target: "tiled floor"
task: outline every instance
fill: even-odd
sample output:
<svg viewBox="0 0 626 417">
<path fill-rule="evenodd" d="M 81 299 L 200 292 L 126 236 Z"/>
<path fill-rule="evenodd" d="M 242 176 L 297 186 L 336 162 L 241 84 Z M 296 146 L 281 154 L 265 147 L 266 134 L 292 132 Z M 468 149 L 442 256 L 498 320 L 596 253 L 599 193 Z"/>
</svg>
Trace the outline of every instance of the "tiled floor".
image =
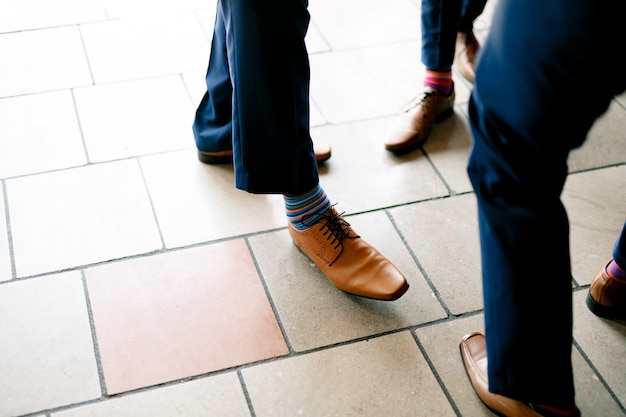
<svg viewBox="0 0 626 417">
<path fill-rule="evenodd" d="M 215 0 L 0 0 L 0 339 L 0 416 L 76 417 L 151 416 L 289 417 L 472 416 L 491 415 L 473 393 L 461 364 L 457 343 L 466 332 L 483 329 L 475 201 L 464 169 L 470 146 L 466 108 L 471 85 L 457 76 L 456 115 L 436 127 L 424 148 L 398 158 L 384 151 L 381 140 L 398 109 L 419 91 L 421 72 L 419 53 L 419 0 L 313 0 L 310 6 L 312 21 L 309 34 L 313 136 L 333 144 L 333 158 L 320 169 L 322 186 L 359 233 L 383 252 L 407 275 L 412 288 L 396 303 L 367 300 L 341 293 L 293 246 L 286 231 L 281 195 L 250 195 L 234 189 L 231 166 L 206 166 L 197 161 L 190 127 L 195 107 L 204 91 L 203 80 L 210 44 Z M 574 364 L 579 404 L 587 417 L 626 415 L 626 323 L 597 319 L 583 303 L 591 278 L 608 259 L 626 215 L 626 103 L 625 95 L 616 98 L 606 115 L 596 124 L 586 145 L 571 156 L 570 174 L 563 197 L 571 218 L 575 313 Z M 494 1 L 475 25 L 481 40 L 487 34 Z"/>
</svg>

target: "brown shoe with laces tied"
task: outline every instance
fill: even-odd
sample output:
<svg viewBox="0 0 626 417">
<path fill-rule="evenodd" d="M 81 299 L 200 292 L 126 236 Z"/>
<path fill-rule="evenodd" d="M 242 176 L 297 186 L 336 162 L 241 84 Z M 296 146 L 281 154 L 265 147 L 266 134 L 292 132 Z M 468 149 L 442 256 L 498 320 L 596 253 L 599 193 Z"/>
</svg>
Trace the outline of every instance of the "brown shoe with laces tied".
<svg viewBox="0 0 626 417">
<path fill-rule="evenodd" d="M 360 237 L 335 209 L 331 208 L 321 219 L 306 230 L 298 230 L 289 224 L 288 229 L 294 243 L 304 254 L 308 256 L 334 285 L 341 290 L 348 293 L 372 299 L 391 301 L 398 299 L 408 290 L 409 286 L 405 278 L 394 265 L 374 248 Z"/>
<path fill-rule="evenodd" d="M 395 120 L 389 130 L 385 138 L 384 144 L 386 149 L 395 153 L 402 154 L 417 148 L 426 141 L 435 122 L 441 121 L 453 114 L 453 109 L 455 97 L 454 88 L 450 94 L 446 96 L 438 90 L 430 87 L 425 87 L 424 92 L 409 103 Z"/>
</svg>

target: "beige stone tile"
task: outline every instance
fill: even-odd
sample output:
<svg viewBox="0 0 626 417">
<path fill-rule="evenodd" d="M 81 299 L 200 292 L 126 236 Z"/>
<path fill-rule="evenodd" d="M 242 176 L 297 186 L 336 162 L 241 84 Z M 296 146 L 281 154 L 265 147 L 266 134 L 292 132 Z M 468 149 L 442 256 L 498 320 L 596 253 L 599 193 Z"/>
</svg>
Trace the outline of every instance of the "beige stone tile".
<svg viewBox="0 0 626 417">
<path fill-rule="evenodd" d="M 169 76 L 135 81 L 94 86 L 75 90 L 76 103 L 90 162 L 100 162 L 133 156 L 188 148 L 193 146 L 192 124 L 194 111 L 184 84 L 179 76 Z"/>
<path fill-rule="evenodd" d="M 207 165 L 198 161 L 195 148 L 190 150 L 142 158 L 141 162 L 160 227 L 167 247 L 175 247 L 282 227 L 286 227 L 284 201 L 281 195 L 271 195 L 251 194 L 235 188 L 232 165 Z"/>
<path fill-rule="evenodd" d="M 0 4 L 0 33 L 5 32 L 14 32 L 42 28 L 58 26 L 64 26 L 107 19 L 104 9 L 97 0 L 59 0 L 54 2 L 50 2 L 46 0 L 21 0 L 19 1 L 5 1 Z"/>
<path fill-rule="evenodd" d="M 168 16 L 145 16 L 81 25 L 81 31 L 94 79 L 97 84 L 198 70 L 206 68 L 210 46 L 205 34 L 196 16 L 191 12 L 181 13 L 173 12 Z"/>
<path fill-rule="evenodd" d="M 410 285 L 409 291 L 398 300 L 390 302 L 367 299 L 345 293 L 336 288 L 306 256 L 296 249 L 286 230 L 249 238 L 252 248 L 292 347 L 297 351 L 301 351 L 330 345 L 443 318 L 445 314 L 384 212 L 378 212 L 346 217 L 357 233 L 389 259 L 406 277 Z"/>
<path fill-rule="evenodd" d="M 415 330 L 416 338 L 423 348 L 426 356 L 438 374 L 459 411 L 461 416 L 494 416 L 476 395 L 467 376 L 460 353 L 459 344 L 464 335 L 475 331 L 484 333 L 484 316 L 480 314 L 461 319 L 443 322 L 430 326 L 426 326 Z"/>
<path fill-rule="evenodd" d="M 461 193 L 473 191 L 467 172 L 467 163 L 471 149 L 472 143 L 472 139 L 468 120 L 463 112 L 457 111 L 453 116 L 434 126 L 427 141 L 423 146 L 424 150 L 451 189 L 453 193 Z"/>
<path fill-rule="evenodd" d="M 0 416 L 15 416 L 98 398 L 101 392 L 84 290 L 79 272 L 71 272 L 62 274 L 8 283 L 0 285 L 0 332 L 3 336 L 0 346 L 0 390 L 2 397 L 0 404 Z"/>
<path fill-rule="evenodd" d="M 0 193 L 0 282 L 10 280 L 12 277 L 12 265 L 8 231 L 7 226 L 7 220 L 5 210 L 5 204 L 4 195 Z"/>
<path fill-rule="evenodd" d="M 350 213 L 360 212 L 448 195 L 448 190 L 421 151 L 414 152 L 399 157 L 385 150 L 383 143 L 384 134 L 388 126 L 388 118 L 335 126 L 325 126 L 313 129 L 312 134 L 315 139 L 326 141 L 332 145 L 333 158 L 320 167 L 320 183 L 333 202 L 340 204 L 341 210 Z"/>
<path fill-rule="evenodd" d="M 390 212 L 397 225 L 427 276 L 434 284 L 452 314 L 456 315 L 471 311 L 482 309 L 481 262 L 475 196 L 472 194 L 458 196 L 394 208 Z"/>
<path fill-rule="evenodd" d="M 82 165 L 86 163 L 86 156 L 72 95 L 69 90 L 37 94 L 0 99 L 0 146 L 3 150 L 0 154 L 0 178 L 4 178 Z"/>
<path fill-rule="evenodd" d="M 572 272 L 575 279 L 580 285 L 589 285 L 597 273 L 612 258 L 613 248 L 626 220 L 626 195 L 620 191 L 626 189 L 626 166 L 619 166 L 581 173 L 571 174 L 567 180 L 562 197 L 569 216 Z"/>
<path fill-rule="evenodd" d="M 236 374 L 230 373 L 213 377 L 200 379 L 112 398 L 107 400 L 63 411 L 52 413 L 51 417 L 136 417 L 141 416 L 164 417 L 180 416 L 191 417 L 250 417 L 250 413 L 238 379 Z"/>
<path fill-rule="evenodd" d="M 162 247 L 154 217 L 137 162 L 130 160 L 107 164 L 94 165 L 15 179 L 6 182 L 17 275 L 23 277 L 153 251 Z"/>
<path fill-rule="evenodd" d="M 89 85 L 93 83 L 78 28 L 74 26 L 9 33 L 0 35 L 0 56 L 12 59 L 4 59 L 0 69 L 0 97 L 4 97 L 16 95 Z"/>
<path fill-rule="evenodd" d="M 409 331 L 395 334 L 276 361 L 244 369 L 242 373 L 257 417 L 278 416 L 341 416 L 378 417 L 384 415 L 401 417 L 406 416 L 453 416 L 455 415 Z"/>
<path fill-rule="evenodd" d="M 626 399 L 626 381 L 624 377 L 626 369 L 623 359 L 626 354 L 626 323 L 622 321 L 613 321 L 600 318 L 589 311 L 585 304 L 585 298 L 588 292 L 583 290 L 574 293 L 574 339 L 579 344 L 587 359 L 592 362 L 594 367 L 618 400 L 623 404 Z M 584 415 L 599 415 L 608 416 L 621 415 L 614 401 L 609 396 L 597 376 L 586 370 L 582 373 L 577 371 L 581 368 L 575 368 L 575 382 L 577 391 L 577 401 Z M 582 366 L 580 361 L 574 366 Z"/>
<path fill-rule="evenodd" d="M 108 394 L 115 394 L 287 354 L 287 347 L 245 242 L 241 239 L 104 265 L 87 270 L 86 276 L 103 371 Z"/>
<path fill-rule="evenodd" d="M 400 41 L 415 40 L 419 39 L 420 25 L 419 9 L 406 0 L 390 0 L 384 3 L 373 0 L 318 0 L 309 4 L 309 9 L 313 23 L 320 31 L 331 47 L 334 50 L 377 45 L 384 45 Z"/>
<path fill-rule="evenodd" d="M 620 163 L 626 163 L 626 137 L 624 133 L 626 130 L 626 109 L 622 108 L 618 103 L 613 102 L 605 114 L 599 119 L 596 122 L 590 131 L 587 140 L 582 147 L 571 152 L 568 162 L 570 172 L 585 170 Z"/>
</svg>

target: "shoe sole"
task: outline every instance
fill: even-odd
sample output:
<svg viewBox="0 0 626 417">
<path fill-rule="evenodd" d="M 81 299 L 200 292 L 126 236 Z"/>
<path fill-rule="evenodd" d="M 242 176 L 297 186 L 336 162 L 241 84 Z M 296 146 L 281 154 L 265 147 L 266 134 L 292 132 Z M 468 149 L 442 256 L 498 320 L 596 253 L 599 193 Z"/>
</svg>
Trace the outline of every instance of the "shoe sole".
<svg viewBox="0 0 626 417">
<path fill-rule="evenodd" d="M 621 319 L 626 318 L 626 309 L 622 308 L 610 308 L 605 306 L 593 299 L 593 298 L 589 292 L 586 298 L 586 304 L 589 310 L 594 314 L 599 317 L 610 319 Z"/>
<path fill-rule="evenodd" d="M 428 133 L 422 140 L 399 147 L 386 147 L 387 150 L 399 156 L 410 152 L 418 148 L 424 144 L 428 139 L 430 135 L 431 131 L 428 132 Z M 449 107 L 451 108 L 445 110 L 436 117 L 434 123 L 438 123 L 443 121 L 448 118 L 454 114 L 454 107 Z"/>
<path fill-rule="evenodd" d="M 219 164 L 233 164 L 233 155 L 216 155 L 205 153 L 207 152 L 198 151 L 198 160 L 204 163 L 212 165 Z M 323 164 L 332 157 L 330 153 L 329 153 L 317 158 L 316 156 L 316 161 L 318 165 Z"/>
<path fill-rule="evenodd" d="M 227 164 L 232 163 L 233 159 L 232 153 L 228 154 L 224 151 L 225 155 L 220 155 L 210 154 L 206 152 L 198 151 L 198 159 L 202 162 L 206 164 L 212 164 L 210 165 L 219 164 Z"/>
</svg>

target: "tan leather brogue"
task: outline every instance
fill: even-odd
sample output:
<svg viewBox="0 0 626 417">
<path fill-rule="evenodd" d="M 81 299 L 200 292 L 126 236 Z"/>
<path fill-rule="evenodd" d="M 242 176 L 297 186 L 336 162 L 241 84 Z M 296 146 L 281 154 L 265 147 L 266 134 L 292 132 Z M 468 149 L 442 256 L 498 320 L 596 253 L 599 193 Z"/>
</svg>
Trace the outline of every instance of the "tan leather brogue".
<svg viewBox="0 0 626 417">
<path fill-rule="evenodd" d="M 464 336 L 460 344 L 460 349 L 465 368 L 471 383 L 478 396 L 485 405 L 492 410 L 502 416 L 507 417 L 542 417 L 542 415 L 535 411 L 528 405 L 520 401 L 489 392 L 488 385 L 487 360 L 486 340 L 484 335 L 478 332 L 474 332 Z"/>
<path fill-rule="evenodd" d="M 360 296 L 379 300 L 392 301 L 401 297 L 408 290 L 409 285 L 400 271 L 386 258 L 373 247 L 361 238 L 335 209 L 331 208 L 322 219 L 304 231 L 300 231 L 289 225 L 288 230 L 296 246 L 313 261 L 324 274 L 337 288 L 348 293 Z"/>
<path fill-rule="evenodd" d="M 622 318 L 626 317 L 626 284 L 621 283 L 611 278 L 606 274 L 606 265 L 596 276 L 592 282 L 586 300 L 586 304 L 591 311 L 598 316 L 606 318 Z"/>
<path fill-rule="evenodd" d="M 198 159 L 202 162 L 208 164 L 223 164 L 232 163 L 233 157 L 233 149 L 228 150 L 212 152 L 198 150 Z M 331 146 L 329 143 L 321 141 L 313 140 L 313 146 L 317 164 L 321 164 L 328 160 L 332 156 Z"/>
<path fill-rule="evenodd" d="M 435 122 L 443 120 L 453 114 L 453 109 L 455 97 L 454 89 L 448 97 L 438 90 L 430 87 L 425 87 L 424 92 L 409 103 L 396 118 L 392 124 L 386 135 L 384 143 L 387 150 L 401 154 L 417 148 L 426 141 Z"/>
<path fill-rule="evenodd" d="M 455 50 L 455 55 L 454 62 L 460 73 L 467 79 L 473 83 L 475 80 L 475 61 L 479 51 L 480 45 L 473 32 L 471 31 L 467 33 L 459 32 L 457 35 Z"/>
</svg>

